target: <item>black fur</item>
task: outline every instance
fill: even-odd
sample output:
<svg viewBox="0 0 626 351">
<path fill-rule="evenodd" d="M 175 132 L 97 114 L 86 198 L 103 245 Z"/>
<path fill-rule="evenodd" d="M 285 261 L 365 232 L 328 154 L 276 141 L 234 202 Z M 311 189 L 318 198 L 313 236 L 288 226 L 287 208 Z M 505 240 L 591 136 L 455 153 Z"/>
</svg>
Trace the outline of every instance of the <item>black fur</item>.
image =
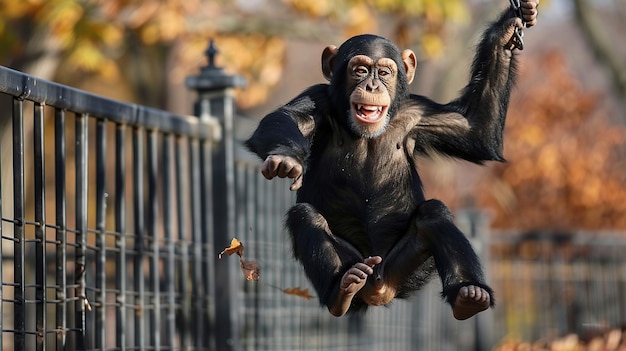
<svg viewBox="0 0 626 351">
<path fill-rule="evenodd" d="M 490 294 L 493 305 L 493 292 L 485 282 L 479 261 L 466 238 L 455 226 L 450 211 L 440 200 L 425 200 L 416 165 L 419 156 L 437 154 L 463 159 L 479 164 L 488 160 L 504 161 L 502 153 L 502 136 L 509 97 L 515 78 L 515 57 L 500 44 L 505 31 L 504 24 L 513 14 L 509 10 L 487 29 L 477 49 L 471 72 L 470 81 L 457 99 L 447 104 L 439 104 L 425 97 L 409 94 L 406 74 L 400 69 L 396 98 L 391 107 L 391 120 L 383 134 L 375 138 L 363 138 L 347 128 L 350 91 L 346 88 L 346 63 L 356 54 L 392 58 L 399 68 L 403 67 L 400 50 L 387 39 L 369 35 L 352 38 L 340 46 L 330 85 L 323 84 L 312 86 L 289 103 L 264 118 L 246 145 L 264 160 L 269 155 L 290 156 L 299 161 L 304 168 L 303 183 L 297 194 L 297 204 L 289 212 L 286 220 L 293 241 L 294 255 L 302 264 L 322 303 L 329 306 L 337 295 L 342 276 L 351 266 L 369 256 L 379 255 L 383 259 L 368 280 L 369 285 L 378 277 L 396 286 L 398 298 L 407 297 L 429 280 L 435 270 L 440 277 L 443 287 L 442 297 L 452 305 L 460 288 L 467 285 L 483 286 Z M 351 312 L 368 306 L 356 295 Z"/>
</svg>

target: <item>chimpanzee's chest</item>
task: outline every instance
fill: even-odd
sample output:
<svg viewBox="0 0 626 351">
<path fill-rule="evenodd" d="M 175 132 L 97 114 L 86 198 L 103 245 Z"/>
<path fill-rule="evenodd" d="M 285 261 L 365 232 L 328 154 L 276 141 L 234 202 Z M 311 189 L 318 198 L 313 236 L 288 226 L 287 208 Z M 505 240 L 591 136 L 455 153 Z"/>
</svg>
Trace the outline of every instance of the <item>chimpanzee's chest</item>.
<svg viewBox="0 0 626 351">
<path fill-rule="evenodd" d="M 418 176 L 406 155 L 402 141 L 388 138 L 369 139 L 345 138 L 339 142 L 316 140 L 312 146 L 310 161 L 304 177 L 303 187 L 298 195 L 298 201 L 307 202 L 315 207 L 326 217 L 333 232 L 344 237 L 369 237 L 381 235 L 394 236 L 404 234 L 409 219 L 418 203 L 420 189 Z"/>
</svg>

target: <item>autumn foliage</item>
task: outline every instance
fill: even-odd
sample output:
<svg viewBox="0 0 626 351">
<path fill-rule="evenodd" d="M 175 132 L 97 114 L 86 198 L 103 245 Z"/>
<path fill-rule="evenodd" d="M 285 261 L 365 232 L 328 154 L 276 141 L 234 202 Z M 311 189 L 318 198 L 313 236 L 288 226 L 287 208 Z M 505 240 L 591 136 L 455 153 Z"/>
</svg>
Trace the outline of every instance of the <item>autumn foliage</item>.
<svg viewBox="0 0 626 351">
<path fill-rule="evenodd" d="M 540 341 L 532 343 L 525 342 L 507 341 L 496 347 L 493 351 L 626 351 L 626 330 L 615 329 L 605 333 L 593 336 L 585 340 L 574 334 L 565 336 L 552 341 Z"/>
<path fill-rule="evenodd" d="M 257 261 L 245 261 L 243 258 L 244 246 L 242 242 L 235 238 L 231 240 L 230 246 L 226 248 L 218 254 L 218 259 L 222 259 L 224 255 L 232 256 L 235 253 L 239 258 L 242 273 L 246 280 L 258 281 L 260 278 L 260 267 Z M 268 285 L 275 289 L 279 290 L 284 294 L 299 297 L 308 300 L 312 299 L 314 296 L 310 295 L 309 290 L 304 288 L 297 287 L 287 288 L 284 289 L 273 285 Z"/>
<path fill-rule="evenodd" d="M 520 74 L 524 78 L 514 93 L 510 104 L 505 135 L 505 155 L 509 163 L 493 165 L 493 171 L 476 193 L 480 204 L 495 210 L 494 226 L 502 228 L 530 229 L 537 228 L 565 229 L 570 228 L 600 229 L 605 228 L 626 228 L 626 157 L 626 128 L 609 114 L 604 96 L 587 90 L 576 80 L 567 68 L 567 62 L 560 53 L 548 53 L 536 59 L 525 58 Z"/>
<path fill-rule="evenodd" d="M 247 88 L 236 93 L 239 108 L 246 109 L 262 104 L 281 81 L 287 52 L 286 38 L 322 41 L 322 46 L 359 33 L 376 32 L 383 23 L 403 47 L 419 43 L 425 56 L 434 56 L 442 53 L 444 28 L 452 23 L 460 23 L 469 19 L 467 3 L 461 0 L 376 0 L 363 2 L 344 0 L 227 1 L 97 0 L 0 0 L 0 63 L 22 71 L 32 65 L 53 66 L 57 76 L 42 77 L 73 85 L 72 81 L 83 82 L 88 74 L 114 86 L 131 85 L 140 98 L 145 98 L 146 85 L 156 90 L 148 94 L 165 94 L 155 88 L 161 85 L 160 79 L 182 85 L 186 76 L 198 73 L 198 68 L 208 63 L 204 54 L 210 37 L 215 39 L 220 50 L 217 65 L 246 78 Z M 51 57 L 59 58 L 43 64 L 38 61 Z M 160 77 L 163 68 L 167 68 L 167 77 Z M 113 98 L 123 98 L 111 92 L 106 93 Z M 392 25 L 389 18 L 395 18 L 397 24 Z M 125 94 L 124 100 L 133 99 Z"/>
</svg>

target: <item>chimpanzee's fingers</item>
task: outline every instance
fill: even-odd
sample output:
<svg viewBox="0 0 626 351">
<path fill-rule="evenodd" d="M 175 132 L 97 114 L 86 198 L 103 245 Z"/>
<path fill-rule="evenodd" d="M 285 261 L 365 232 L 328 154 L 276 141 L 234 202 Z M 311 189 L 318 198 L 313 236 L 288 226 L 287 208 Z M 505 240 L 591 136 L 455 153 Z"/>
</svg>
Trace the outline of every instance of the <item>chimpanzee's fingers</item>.
<svg viewBox="0 0 626 351">
<path fill-rule="evenodd" d="M 291 157 L 278 155 L 269 155 L 262 165 L 261 172 L 266 179 L 272 179 L 277 176 L 281 178 L 287 177 L 296 179 L 290 189 L 295 190 L 302 185 L 301 177 L 303 170 L 302 165 L 297 161 Z"/>
<path fill-rule="evenodd" d="M 287 178 L 285 177 L 293 178 L 297 178 L 302 172 L 302 167 L 298 161 L 291 157 L 286 156 L 282 156 L 281 162 L 278 167 L 278 173 L 277 175 L 281 178 Z"/>
<path fill-rule="evenodd" d="M 294 162 L 289 171 L 287 175 L 290 178 L 296 179 L 300 177 L 302 175 L 302 171 L 303 171 L 302 167 L 299 163 L 295 162 Z"/>
<path fill-rule="evenodd" d="M 302 185 L 303 181 L 302 180 L 302 176 L 300 173 L 300 176 L 296 177 L 293 182 L 290 188 L 291 191 L 295 191 L 299 189 Z"/>
<path fill-rule="evenodd" d="M 277 171 L 282 159 L 280 156 L 274 155 L 269 155 L 263 163 L 261 168 L 261 172 L 265 178 L 269 180 L 273 178 L 277 175 Z"/>
<path fill-rule="evenodd" d="M 291 159 L 287 158 L 283 158 L 282 161 L 278 167 L 277 173 L 278 177 L 282 178 L 286 178 L 289 174 L 295 165 L 295 162 L 291 161 Z"/>
<path fill-rule="evenodd" d="M 538 12 L 537 8 L 539 1 L 537 0 L 522 0 L 520 3 L 523 19 L 526 24 L 526 27 L 530 27 L 537 24 L 537 18 Z"/>
</svg>

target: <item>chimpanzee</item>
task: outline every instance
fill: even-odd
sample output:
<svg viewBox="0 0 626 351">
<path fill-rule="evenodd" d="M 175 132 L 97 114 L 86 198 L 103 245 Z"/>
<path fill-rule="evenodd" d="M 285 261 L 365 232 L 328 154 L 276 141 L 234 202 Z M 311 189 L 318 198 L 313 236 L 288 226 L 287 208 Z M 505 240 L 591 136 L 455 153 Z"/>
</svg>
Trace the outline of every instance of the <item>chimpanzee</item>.
<svg viewBox="0 0 626 351">
<path fill-rule="evenodd" d="M 486 30 L 476 52 L 469 82 L 457 99 L 446 104 L 439 104 L 423 96 L 410 94 L 408 86 L 412 82 L 417 65 L 416 55 L 410 50 L 400 51 L 390 40 L 374 35 L 360 35 L 349 39 L 339 47 L 329 46 L 322 53 L 322 72 L 330 84 L 314 85 L 286 104 L 262 119 L 246 146 L 264 160 L 261 171 L 265 178 L 284 177 L 294 178 L 290 190 L 297 190 L 297 203 L 288 212 L 286 222 L 292 240 L 294 257 L 301 262 L 323 305 L 335 316 L 364 309 L 369 305 L 386 305 L 396 298 L 404 298 L 424 285 L 436 269 L 443 284 L 442 296 L 451 306 L 456 319 L 466 319 L 494 305 L 493 291 L 485 282 L 479 260 L 465 236 L 454 224 L 450 210 L 439 199 L 426 200 L 417 170 L 418 156 L 436 153 L 480 164 L 488 160 L 502 161 L 502 135 L 510 93 L 516 76 L 513 37 L 524 26 L 535 25 L 538 0 L 521 0 L 521 19 L 511 7 Z"/>
</svg>

